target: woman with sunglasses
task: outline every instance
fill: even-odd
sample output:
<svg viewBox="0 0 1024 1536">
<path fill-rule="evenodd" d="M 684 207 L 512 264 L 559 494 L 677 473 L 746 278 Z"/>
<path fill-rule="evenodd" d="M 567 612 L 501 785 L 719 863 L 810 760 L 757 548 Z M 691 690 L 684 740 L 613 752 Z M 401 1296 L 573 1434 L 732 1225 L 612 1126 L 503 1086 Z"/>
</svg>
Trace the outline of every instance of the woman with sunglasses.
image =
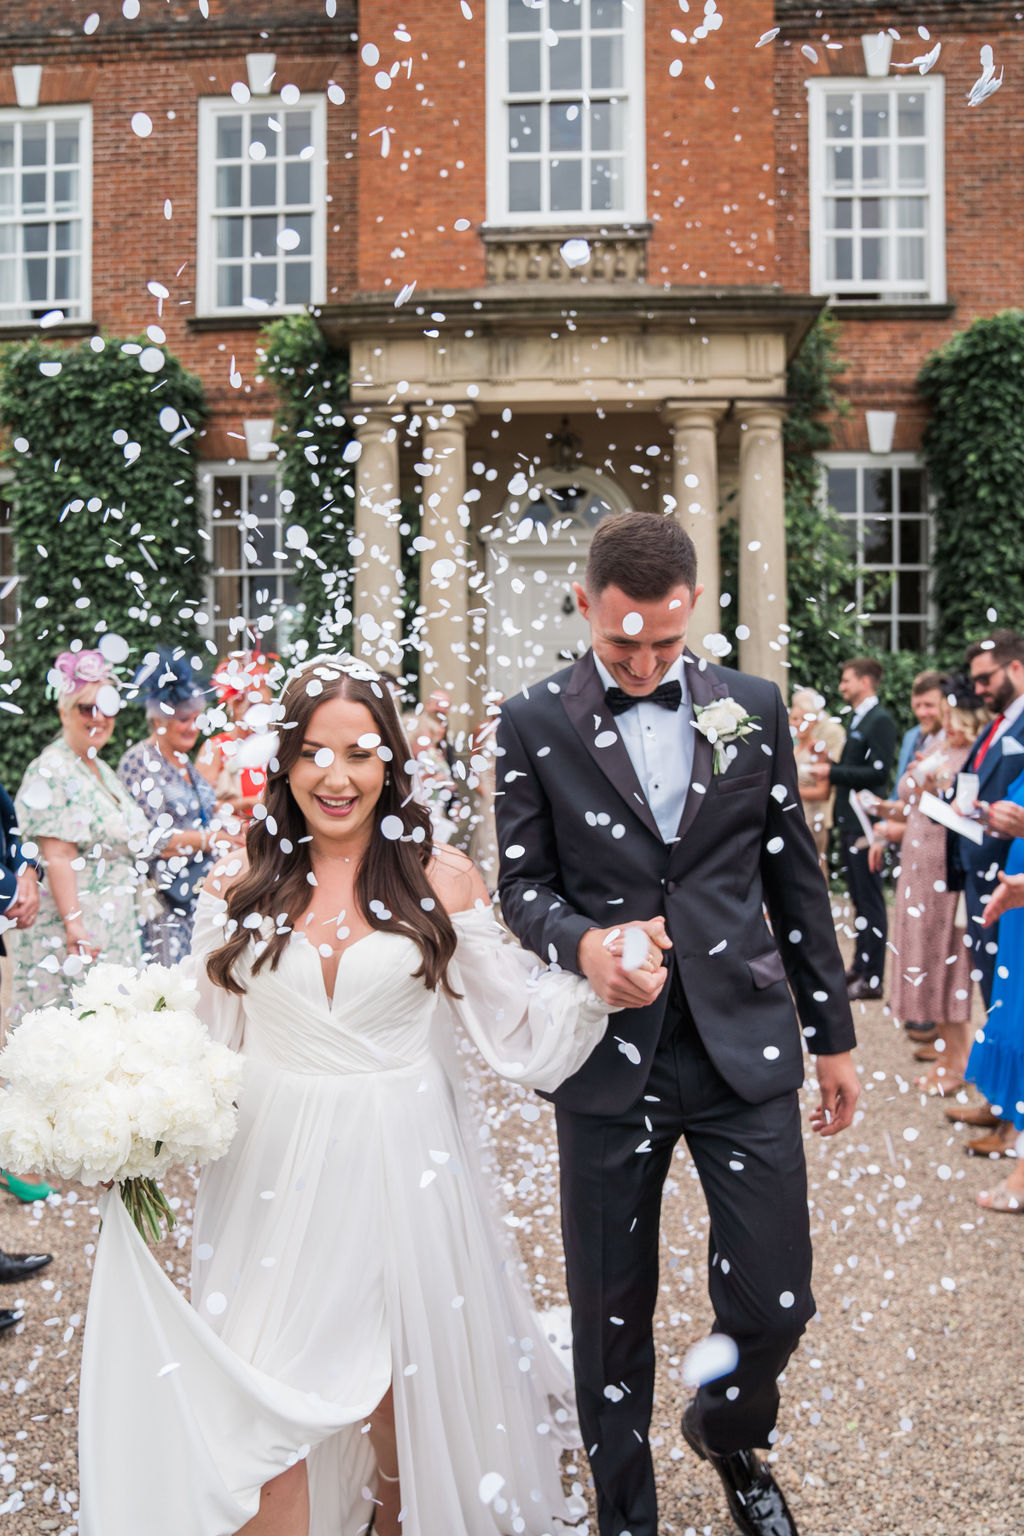
<svg viewBox="0 0 1024 1536">
<path fill-rule="evenodd" d="M 49 687 L 56 700 L 62 731 L 26 769 L 15 803 L 23 853 L 41 865 L 38 916 L 33 926 L 8 937 L 14 950 L 13 1022 L 27 1011 L 62 1001 L 86 964 L 94 959 L 135 967 L 140 964 L 142 953 L 136 898 L 138 883 L 135 860 L 144 850 L 147 836 L 146 820 L 100 754 L 110 741 L 120 703 L 113 669 L 99 650 L 61 652 L 49 674 Z M 3 1175 L 8 1187 L 23 1200 L 45 1198 L 47 1185 Z"/>
</svg>

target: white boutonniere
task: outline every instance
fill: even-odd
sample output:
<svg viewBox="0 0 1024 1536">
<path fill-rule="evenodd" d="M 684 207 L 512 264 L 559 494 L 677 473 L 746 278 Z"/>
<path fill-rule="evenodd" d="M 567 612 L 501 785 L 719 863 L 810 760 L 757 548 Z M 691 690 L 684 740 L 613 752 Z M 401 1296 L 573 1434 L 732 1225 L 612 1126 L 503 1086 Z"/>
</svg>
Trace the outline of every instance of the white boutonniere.
<svg viewBox="0 0 1024 1536">
<path fill-rule="evenodd" d="M 757 722 L 759 717 L 751 716 L 731 695 L 705 706 L 694 705 L 695 727 L 714 747 L 714 771 L 716 775 L 726 770 L 738 753 L 736 743 L 743 740 L 752 733 L 761 729 Z"/>
</svg>

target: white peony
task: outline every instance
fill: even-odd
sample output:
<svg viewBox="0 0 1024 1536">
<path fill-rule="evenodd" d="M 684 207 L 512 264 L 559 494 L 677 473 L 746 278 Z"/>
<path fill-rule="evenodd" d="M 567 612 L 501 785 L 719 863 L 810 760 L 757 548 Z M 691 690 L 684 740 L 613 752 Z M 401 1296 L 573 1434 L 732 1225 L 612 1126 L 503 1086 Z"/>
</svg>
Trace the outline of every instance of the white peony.
<svg viewBox="0 0 1024 1536">
<path fill-rule="evenodd" d="M 0 1166 L 16 1174 L 51 1167 L 53 1158 L 53 1128 L 44 1106 L 29 1096 L 21 1093 L 6 1092 L 0 1095 Z"/>
<path fill-rule="evenodd" d="M 85 1011 L 106 1006 L 122 1012 L 132 1011 L 134 1004 L 134 995 L 139 980 L 138 973 L 130 967 L 104 963 L 91 966 L 83 979 L 71 990 L 75 1005 L 79 1009 Z"/>
<path fill-rule="evenodd" d="M 132 1126 L 130 1097 L 126 1090 L 111 1082 L 103 1081 L 80 1092 L 69 1094 L 54 1108 L 53 1165 L 60 1176 L 89 1184 L 118 1179 L 132 1151 Z"/>
<path fill-rule="evenodd" d="M 140 1013 L 149 1013 L 157 1010 L 157 1004 L 162 1002 L 163 1008 L 170 1010 L 190 1011 L 195 1008 L 197 999 L 197 988 L 194 981 L 182 974 L 180 969 L 153 964 L 147 967 L 137 976 L 132 996 L 133 1008 Z"/>
</svg>

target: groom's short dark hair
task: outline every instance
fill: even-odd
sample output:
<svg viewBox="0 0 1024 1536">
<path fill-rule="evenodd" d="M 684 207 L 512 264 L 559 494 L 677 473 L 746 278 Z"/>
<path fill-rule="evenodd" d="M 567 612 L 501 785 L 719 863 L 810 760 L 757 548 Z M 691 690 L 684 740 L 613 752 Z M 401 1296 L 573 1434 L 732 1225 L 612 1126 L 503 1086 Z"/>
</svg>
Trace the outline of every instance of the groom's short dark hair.
<svg viewBox="0 0 1024 1536">
<path fill-rule="evenodd" d="M 673 518 L 662 514 L 634 511 L 606 517 L 598 526 L 591 543 L 583 584 L 591 599 L 613 585 L 636 601 L 655 601 L 682 584 L 693 592 L 697 579 L 696 551 L 693 540 Z"/>
</svg>

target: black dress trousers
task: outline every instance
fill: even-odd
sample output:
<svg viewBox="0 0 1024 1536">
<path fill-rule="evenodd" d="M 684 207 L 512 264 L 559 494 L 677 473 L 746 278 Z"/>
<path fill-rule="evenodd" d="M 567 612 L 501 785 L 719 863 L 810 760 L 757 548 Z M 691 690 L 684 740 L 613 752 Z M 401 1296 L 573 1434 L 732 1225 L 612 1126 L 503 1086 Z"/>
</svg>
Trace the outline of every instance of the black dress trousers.
<svg viewBox="0 0 1024 1536">
<path fill-rule="evenodd" d="M 652 1321 L 658 1290 L 658 1252 L 662 1188 L 679 1138 L 684 1135 L 701 1180 L 710 1215 L 709 1284 L 715 1331 L 727 1334 L 739 1345 L 739 1363 L 732 1373 L 697 1390 L 699 1430 L 710 1448 L 721 1453 L 767 1445 L 780 1399 L 776 1382 L 815 1309 L 811 1289 L 811 1252 L 799 1107 L 795 1091 L 753 1106 L 736 1095 L 713 1067 L 678 986 L 674 988 L 645 1096 L 619 1118 L 582 1115 L 557 1108 L 562 1216 L 568 1286 L 574 1321 L 574 1362 L 581 1431 L 595 1477 L 600 1536 L 657 1536 L 657 1506 L 649 1438 L 655 1363 Z"/>
</svg>

